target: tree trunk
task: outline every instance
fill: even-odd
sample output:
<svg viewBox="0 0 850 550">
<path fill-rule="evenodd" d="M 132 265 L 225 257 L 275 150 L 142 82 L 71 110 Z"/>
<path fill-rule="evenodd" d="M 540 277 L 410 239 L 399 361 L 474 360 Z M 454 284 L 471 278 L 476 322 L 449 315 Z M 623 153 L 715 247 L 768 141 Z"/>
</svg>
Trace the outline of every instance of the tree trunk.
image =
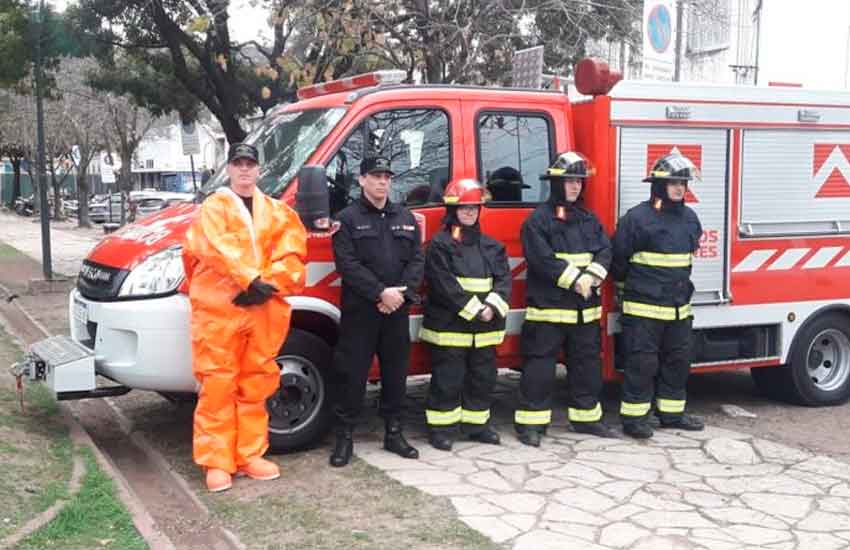
<svg viewBox="0 0 850 550">
<path fill-rule="evenodd" d="M 53 208 L 54 212 L 53 216 L 55 220 L 60 220 L 64 219 L 63 211 L 62 207 L 61 188 L 64 178 L 62 180 L 56 181 L 55 175 L 52 175 L 53 183 L 53 198 L 54 204 Z"/>
<path fill-rule="evenodd" d="M 88 164 L 81 164 L 78 168 L 77 192 L 78 204 L 78 227 L 85 228 L 91 228 L 91 223 L 89 217 L 89 202 L 88 204 L 90 190 L 87 175 Z"/>
<path fill-rule="evenodd" d="M 238 115 L 234 112 L 229 112 L 224 109 L 220 109 L 215 113 L 221 124 L 229 144 L 239 143 L 243 141 L 247 135 L 247 134 L 241 126 L 238 120 Z"/>
<path fill-rule="evenodd" d="M 121 150 L 120 155 L 122 166 L 119 176 L 120 180 L 120 188 L 125 192 L 129 192 L 133 190 L 132 167 L 131 165 L 132 161 L 132 151 Z"/>
<path fill-rule="evenodd" d="M 10 159 L 13 169 L 13 179 L 12 194 L 9 205 L 13 206 L 15 202 L 21 195 L 21 158 L 13 158 Z"/>
</svg>

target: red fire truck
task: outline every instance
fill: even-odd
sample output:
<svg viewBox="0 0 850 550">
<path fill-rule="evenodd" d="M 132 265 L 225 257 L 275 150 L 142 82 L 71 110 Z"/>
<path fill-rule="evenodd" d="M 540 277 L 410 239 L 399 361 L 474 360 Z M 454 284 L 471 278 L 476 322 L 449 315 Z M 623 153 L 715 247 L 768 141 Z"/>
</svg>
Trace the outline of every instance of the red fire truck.
<svg viewBox="0 0 850 550">
<path fill-rule="evenodd" d="M 325 170 L 332 214 L 359 196 L 356 171 L 365 151 L 379 150 L 392 159 L 394 200 L 404 202 L 415 214 L 426 240 L 438 230 L 443 213 L 440 197 L 448 181 L 474 177 L 489 187 L 494 199 L 481 210 L 482 229 L 507 245 L 514 282 L 506 342 L 498 348 L 499 367 L 520 367 L 518 337 L 524 316 L 526 267 L 519 238 L 521 223 L 549 191 L 538 177 L 561 150 L 576 149 L 590 157 L 597 169 L 586 190 L 588 204 L 612 233 L 619 215 L 649 196 L 649 186 L 641 181 L 655 159 L 676 148 L 701 167 L 703 179 L 691 186 L 687 201 L 698 212 L 705 230 L 694 264 L 695 312 L 694 372 L 749 368 L 757 385 L 768 394 L 808 405 L 828 405 L 846 401 L 850 391 L 850 94 L 801 90 L 621 81 L 611 75 L 603 64 L 587 60 L 576 71 L 582 99 L 573 102 L 561 91 L 399 84 L 404 74 L 386 70 L 302 89 L 297 102 L 277 107 L 246 140 L 259 147 L 263 170 L 259 186 L 267 193 L 294 205 L 301 166 L 318 165 Z M 59 396 L 68 398 L 126 392 L 128 387 L 171 394 L 197 391 L 191 368 L 188 299 L 181 289 L 180 243 L 198 205 L 178 205 L 106 237 L 87 257 L 69 301 L 72 338 L 92 353 L 93 372 L 53 385 Z M 291 333 L 280 354 L 282 390 L 269 401 L 271 446 L 277 450 L 301 446 L 319 437 L 328 425 L 328 394 L 324 379 L 338 335 L 340 282 L 327 233 L 312 232 L 305 294 L 290 298 L 294 310 Z M 603 348 L 605 379 L 616 379 L 617 314 L 610 286 L 604 291 Z M 413 309 L 410 327 L 413 346 L 411 375 L 430 371 L 418 337 L 422 309 Z M 223 169 L 203 189 L 207 193 L 226 183 Z M 111 379 L 120 386 L 95 389 L 95 374 Z"/>
</svg>

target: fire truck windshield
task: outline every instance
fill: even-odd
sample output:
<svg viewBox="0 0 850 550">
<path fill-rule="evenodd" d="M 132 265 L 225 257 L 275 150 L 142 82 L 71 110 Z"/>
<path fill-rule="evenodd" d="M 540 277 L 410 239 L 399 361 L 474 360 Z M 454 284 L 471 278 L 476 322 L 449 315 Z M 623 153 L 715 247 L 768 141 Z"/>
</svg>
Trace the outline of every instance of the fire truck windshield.
<svg viewBox="0 0 850 550">
<path fill-rule="evenodd" d="M 261 190 L 269 196 L 278 197 L 296 175 L 298 171 L 345 114 L 346 108 L 336 108 L 281 112 L 268 115 L 261 125 L 251 132 L 244 141 L 257 147 L 260 157 L 261 170 L 258 185 Z M 226 184 L 228 179 L 224 165 L 217 172 L 201 190 L 203 197 Z"/>
</svg>

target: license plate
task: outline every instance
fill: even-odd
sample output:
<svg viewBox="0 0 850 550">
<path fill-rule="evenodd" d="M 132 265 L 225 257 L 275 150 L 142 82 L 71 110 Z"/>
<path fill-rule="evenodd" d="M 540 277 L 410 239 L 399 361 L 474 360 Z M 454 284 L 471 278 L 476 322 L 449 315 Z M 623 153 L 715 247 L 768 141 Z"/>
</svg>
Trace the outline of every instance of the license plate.
<svg viewBox="0 0 850 550">
<path fill-rule="evenodd" d="M 73 306 L 73 313 L 74 319 L 82 325 L 86 325 L 88 321 L 88 317 L 87 304 L 80 301 L 75 300 Z"/>
</svg>

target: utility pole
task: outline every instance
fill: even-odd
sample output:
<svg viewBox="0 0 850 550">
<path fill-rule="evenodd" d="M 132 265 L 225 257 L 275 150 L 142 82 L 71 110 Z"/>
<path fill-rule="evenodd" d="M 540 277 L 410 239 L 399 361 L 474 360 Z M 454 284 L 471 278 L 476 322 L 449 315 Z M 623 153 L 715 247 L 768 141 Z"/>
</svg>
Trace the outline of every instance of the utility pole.
<svg viewBox="0 0 850 550">
<path fill-rule="evenodd" d="M 675 53 L 674 76 L 673 80 L 678 82 L 681 78 L 682 39 L 683 33 L 683 16 L 685 0 L 678 0 L 676 4 L 676 36 Z"/>
<path fill-rule="evenodd" d="M 762 0 L 758 0 L 758 1 L 754 10 L 754 16 L 756 24 L 755 53 L 755 59 L 754 66 L 755 64 L 754 85 L 758 86 L 758 80 L 760 68 L 760 47 L 762 38 L 763 4 Z"/>
<path fill-rule="evenodd" d="M 42 250 L 42 263 L 45 280 L 52 280 L 52 266 L 50 232 L 50 210 L 45 175 L 45 154 L 44 131 L 43 102 L 42 45 L 44 22 L 44 0 L 39 0 L 38 11 L 36 16 L 37 26 L 35 49 L 35 81 L 36 103 L 37 129 L 37 173 L 39 192 Z"/>
</svg>

